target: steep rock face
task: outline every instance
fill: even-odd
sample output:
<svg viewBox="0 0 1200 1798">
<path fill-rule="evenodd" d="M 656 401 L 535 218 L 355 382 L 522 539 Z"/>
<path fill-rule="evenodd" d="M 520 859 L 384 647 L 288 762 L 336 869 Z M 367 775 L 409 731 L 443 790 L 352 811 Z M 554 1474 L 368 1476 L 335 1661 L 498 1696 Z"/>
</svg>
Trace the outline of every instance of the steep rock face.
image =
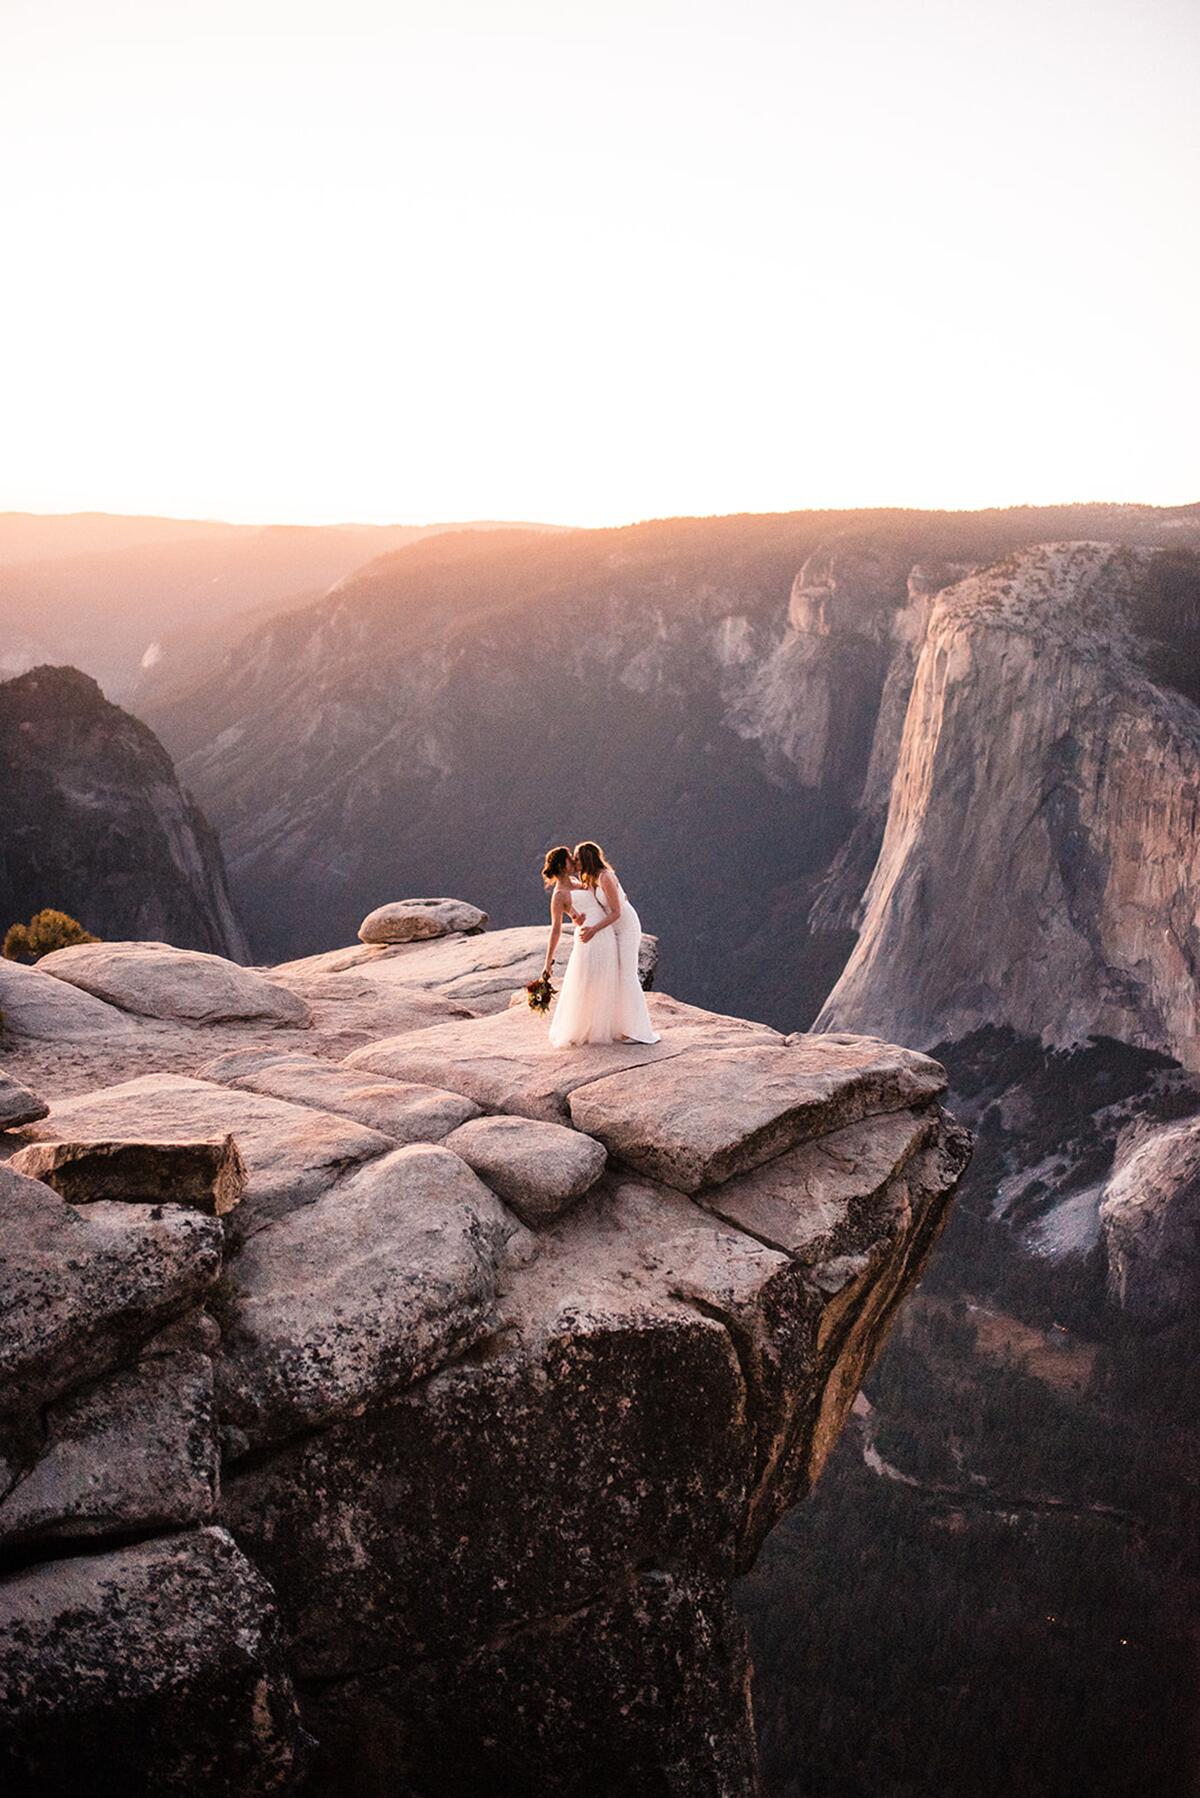
<svg viewBox="0 0 1200 1798">
<path fill-rule="evenodd" d="M 1193 1119 L 1168 1126 L 1134 1129 L 1121 1146 L 1100 1207 L 1100 1222 L 1105 1246 L 1110 1294 L 1118 1305 L 1153 1324 L 1184 1315 L 1193 1306 L 1200 1283 L 1200 1121 Z"/>
<path fill-rule="evenodd" d="M 164 938 L 181 946 L 246 958 L 246 942 L 229 897 L 220 847 L 204 816 L 178 782 L 170 759 L 149 728 L 106 701 L 94 681 L 74 669 L 40 667 L 0 685 L 0 925 L 23 920 L 46 906 L 67 911 L 99 936 Z"/>
<path fill-rule="evenodd" d="M 776 649 L 747 682 L 734 717 L 740 733 L 758 740 L 769 754 L 787 763 L 802 786 L 838 791 L 849 804 L 860 798 L 885 683 L 899 647 L 911 646 L 920 636 L 922 610 L 919 589 L 911 585 L 912 545 L 905 541 L 847 536 L 823 546 L 806 559 L 792 584 L 785 632 Z"/>
<path fill-rule="evenodd" d="M 222 1025 L 228 1047 L 195 1078 L 161 1071 L 111 1086 L 112 1044 L 90 1038 L 94 1083 L 10 1135 L 13 1146 L 161 1141 L 161 1161 L 231 1131 L 247 1176 L 238 1203 L 210 1216 L 181 1203 L 73 1198 L 0 1167 L 10 1303 L 0 1327 L 6 1381 L 0 1392 L 0 1689 L 7 1695 L 0 1758 L 16 1789 L 47 1792 L 98 1777 L 160 1792 L 391 1794 L 405 1785 L 446 1794 L 750 1798 L 757 1788 L 744 1641 L 730 1605 L 728 1582 L 817 1475 L 893 1314 L 936 1240 L 967 1153 L 966 1135 L 942 1112 L 943 1071 L 925 1056 L 853 1038 L 796 1038 L 651 995 L 660 1042 L 557 1055 L 523 1004 L 393 1034 L 374 1047 L 381 1063 L 406 1065 L 399 1116 L 408 1142 L 354 1121 L 366 1046 L 344 1064 L 336 998 L 317 1005 L 302 1057 L 260 1047 L 251 1020 Z M 520 949 L 459 936 L 454 978 L 479 975 L 524 974 Z M 443 940 L 378 953 L 434 993 L 451 945 Z M 154 1019 L 134 1030 L 169 1060 L 193 1026 Z M 83 1707 L 69 1669 L 86 1672 L 93 1702 Z M 268 1090 L 282 1066 L 288 1098 Z"/>
<path fill-rule="evenodd" d="M 879 860 L 865 895 L 863 925 L 855 948 L 819 1019 L 817 1028 L 861 1028 L 920 1042 L 961 1037 L 982 1024 L 1004 1024 L 1060 1045 L 1101 1034 L 1168 1051 L 1190 1068 L 1200 1068 L 1200 921 L 1195 904 L 1200 865 L 1200 714 L 1187 698 L 1149 679 L 1143 665 L 1148 644 L 1133 629 L 1157 574 L 1154 553 L 1096 544 L 1066 544 L 1027 551 L 941 592 L 933 606 L 916 669 Z"/>
</svg>

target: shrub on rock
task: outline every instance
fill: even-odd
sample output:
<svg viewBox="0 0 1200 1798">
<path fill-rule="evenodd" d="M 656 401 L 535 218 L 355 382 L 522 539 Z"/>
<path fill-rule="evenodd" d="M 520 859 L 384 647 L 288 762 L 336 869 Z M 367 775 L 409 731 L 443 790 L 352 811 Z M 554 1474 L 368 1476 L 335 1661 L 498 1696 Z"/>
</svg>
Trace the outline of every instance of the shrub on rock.
<svg viewBox="0 0 1200 1798">
<path fill-rule="evenodd" d="M 2 952 L 5 959 L 37 961 L 43 956 L 66 946 L 95 943 L 100 940 L 67 914 L 56 909 L 46 908 L 33 915 L 28 925 L 16 923 L 10 926 L 5 935 Z"/>
</svg>

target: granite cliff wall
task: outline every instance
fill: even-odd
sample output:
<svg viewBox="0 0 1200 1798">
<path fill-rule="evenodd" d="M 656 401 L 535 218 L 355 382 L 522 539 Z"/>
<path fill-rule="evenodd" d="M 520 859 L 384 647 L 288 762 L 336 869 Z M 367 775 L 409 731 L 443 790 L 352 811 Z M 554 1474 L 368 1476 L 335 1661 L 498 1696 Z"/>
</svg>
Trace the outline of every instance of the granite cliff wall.
<svg viewBox="0 0 1200 1798">
<path fill-rule="evenodd" d="M 1005 1025 L 1059 1046 L 1100 1034 L 1167 1051 L 1193 1070 L 1200 1068 L 1200 936 L 1196 900 L 1200 868 L 1200 713 L 1188 697 L 1146 673 L 1148 641 L 1136 629 L 1141 595 L 1155 575 L 1155 552 L 1084 543 L 1028 550 L 940 592 L 933 602 L 912 685 L 879 858 L 864 896 L 862 926 L 850 960 L 821 1013 L 817 1027 L 878 1030 L 923 1043 L 962 1037 L 984 1024 Z"/>
<path fill-rule="evenodd" d="M 94 681 L 74 668 L 39 667 L 0 686 L 0 930 L 46 907 L 65 910 L 97 935 L 156 939 L 244 959 L 249 950 L 229 895 L 218 837 L 179 781 L 169 757 L 148 727 L 106 700 Z"/>
</svg>

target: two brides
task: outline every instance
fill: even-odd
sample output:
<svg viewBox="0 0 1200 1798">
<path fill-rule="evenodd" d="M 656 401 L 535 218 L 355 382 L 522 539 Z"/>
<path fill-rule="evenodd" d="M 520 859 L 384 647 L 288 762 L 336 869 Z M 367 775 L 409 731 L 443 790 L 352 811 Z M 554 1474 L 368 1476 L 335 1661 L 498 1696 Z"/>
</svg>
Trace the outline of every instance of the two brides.
<svg viewBox="0 0 1200 1798">
<path fill-rule="evenodd" d="M 549 1041 L 556 1047 L 625 1041 L 651 1044 L 660 1040 L 652 1025 L 637 970 L 642 925 L 599 845 L 585 840 L 573 851 L 562 845 L 551 850 L 544 859 L 543 880 L 551 895 L 551 924 L 544 973 L 548 980 L 565 917 L 576 925 L 571 953 L 549 1030 Z"/>
</svg>

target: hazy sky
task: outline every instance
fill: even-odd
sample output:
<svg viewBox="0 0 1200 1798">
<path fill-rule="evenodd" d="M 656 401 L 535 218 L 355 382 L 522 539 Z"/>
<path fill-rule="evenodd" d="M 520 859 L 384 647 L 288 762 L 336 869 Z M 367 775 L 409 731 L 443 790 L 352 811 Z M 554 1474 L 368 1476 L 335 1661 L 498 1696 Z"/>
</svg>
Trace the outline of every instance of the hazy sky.
<svg viewBox="0 0 1200 1798">
<path fill-rule="evenodd" d="M 0 0 L 1 509 L 99 509 L 300 521 L 518 517 L 599 524 L 655 515 L 861 504 L 964 505 L 1102 498 L 1175 502 L 1200 498 L 1200 2 L 1183 0 L 323 0 Z"/>
</svg>

